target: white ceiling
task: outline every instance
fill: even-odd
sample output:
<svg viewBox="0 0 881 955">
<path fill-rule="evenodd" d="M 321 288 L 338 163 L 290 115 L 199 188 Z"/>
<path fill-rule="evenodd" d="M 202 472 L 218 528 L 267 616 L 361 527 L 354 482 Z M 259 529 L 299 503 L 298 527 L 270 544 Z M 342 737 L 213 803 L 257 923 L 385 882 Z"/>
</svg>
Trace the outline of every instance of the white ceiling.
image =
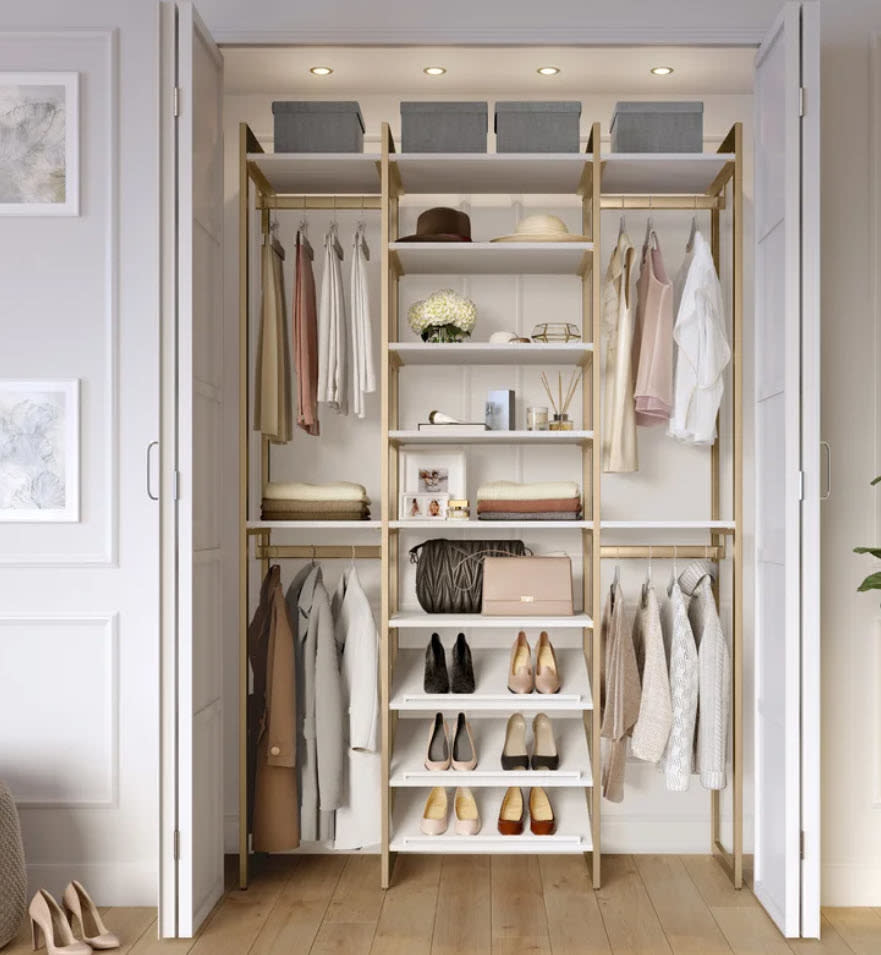
<svg viewBox="0 0 881 955">
<path fill-rule="evenodd" d="M 291 93 L 340 98 L 351 95 L 385 94 L 447 98 L 451 95 L 487 96 L 512 95 L 560 97 L 605 93 L 656 96 L 662 95 L 748 93 L 752 91 L 754 50 L 750 48 L 679 47 L 224 47 L 225 87 L 231 93 Z M 438 78 L 423 74 L 424 66 L 444 65 L 448 73 Z M 663 78 L 650 75 L 651 66 L 672 66 L 676 72 Z M 538 76 L 536 68 L 547 65 L 561 67 L 561 73 L 552 77 Z M 310 66 L 332 66 L 334 73 L 324 78 L 310 74 Z"/>
</svg>

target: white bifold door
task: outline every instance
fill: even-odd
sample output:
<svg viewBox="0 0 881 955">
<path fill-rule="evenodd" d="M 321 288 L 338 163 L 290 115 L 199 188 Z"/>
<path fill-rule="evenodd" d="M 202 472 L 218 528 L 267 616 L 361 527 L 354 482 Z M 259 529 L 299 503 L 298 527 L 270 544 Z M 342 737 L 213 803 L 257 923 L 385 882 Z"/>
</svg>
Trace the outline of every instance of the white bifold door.
<svg viewBox="0 0 881 955">
<path fill-rule="evenodd" d="M 163 936 L 191 936 L 223 892 L 222 614 L 224 564 L 222 426 L 223 405 L 222 242 L 223 190 L 222 119 L 222 57 L 190 2 L 163 3 L 163 257 L 164 279 L 163 340 L 163 559 L 163 799 L 160 930 Z"/>
<path fill-rule="evenodd" d="M 755 757 L 756 771 L 755 893 L 785 936 L 819 936 L 820 771 L 819 756 L 819 206 L 819 3 L 793 1 L 785 5 L 757 54 L 755 93 L 756 264 L 755 393 L 756 487 Z"/>
</svg>

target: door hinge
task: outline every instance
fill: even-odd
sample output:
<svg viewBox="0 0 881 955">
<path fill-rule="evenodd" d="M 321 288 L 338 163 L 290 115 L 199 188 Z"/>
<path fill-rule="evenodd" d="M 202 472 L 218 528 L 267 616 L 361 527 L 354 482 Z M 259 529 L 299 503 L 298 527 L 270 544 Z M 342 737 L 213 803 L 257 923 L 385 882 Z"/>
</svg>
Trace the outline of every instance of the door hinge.
<svg viewBox="0 0 881 955">
<path fill-rule="evenodd" d="M 799 89 L 799 117 L 802 118 L 805 116 L 805 98 L 806 94 L 805 87 L 801 86 Z"/>
<path fill-rule="evenodd" d="M 173 499 L 176 501 L 180 500 L 181 476 L 179 471 L 175 470 L 173 473 Z"/>
<path fill-rule="evenodd" d="M 173 856 L 175 861 L 180 861 L 180 831 L 175 829 L 173 836 Z"/>
<path fill-rule="evenodd" d="M 800 859 L 803 860 L 805 859 L 805 835 L 804 831 L 800 831 Z"/>
<path fill-rule="evenodd" d="M 180 114 L 180 87 L 176 86 L 173 89 L 173 117 L 178 118 Z"/>
<path fill-rule="evenodd" d="M 805 473 L 801 469 L 798 473 L 799 482 L 798 499 L 800 502 L 805 500 Z"/>
</svg>

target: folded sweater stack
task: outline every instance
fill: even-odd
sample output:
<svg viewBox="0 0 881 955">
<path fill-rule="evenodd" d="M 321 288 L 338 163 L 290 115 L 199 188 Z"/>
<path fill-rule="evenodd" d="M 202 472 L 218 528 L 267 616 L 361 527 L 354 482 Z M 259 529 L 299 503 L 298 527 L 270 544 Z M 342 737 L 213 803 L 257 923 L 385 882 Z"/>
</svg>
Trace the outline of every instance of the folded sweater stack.
<svg viewBox="0 0 881 955">
<path fill-rule="evenodd" d="M 578 520 L 581 515 L 581 502 L 579 488 L 575 482 L 554 482 L 520 483 L 503 481 L 486 484 L 478 488 L 477 497 L 478 520 L 509 521 L 533 520 L 540 521 Z"/>
<path fill-rule="evenodd" d="M 336 482 L 318 485 L 299 482 L 271 483 L 267 486 L 262 502 L 262 519 L 278 521 L 335 521 L 366 520 L 370 518 L 369 506 L 370 502 L 363 485 L 347 482 Z"/>
</svg>

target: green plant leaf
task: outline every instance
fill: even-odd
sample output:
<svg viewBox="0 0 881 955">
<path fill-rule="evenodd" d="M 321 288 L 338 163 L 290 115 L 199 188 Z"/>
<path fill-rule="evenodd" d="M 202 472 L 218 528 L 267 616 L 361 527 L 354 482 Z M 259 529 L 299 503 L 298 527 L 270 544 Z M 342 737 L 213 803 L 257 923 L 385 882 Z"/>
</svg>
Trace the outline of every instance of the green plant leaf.
<svg viewBox="0 0 881 955">
<path fill-rule="evenodd" d="M 854 553 L 859 554 L 869 554 L 881 560 L 881 547 L 854 547 Z"/>
<path fill-rule="evenodd" d="M 881 572 L 875 572 L 865 578 L 858 588 L 858 592 L 863 592 L 871 590 L 881 590 Z"/>
<path fill-rule="evenodd" d="M 877 485 L 880 481 L 881 483 L 881 474 L 874 479 L 870 482 L 870 486 L 872 486 Z"/>
</svg>

